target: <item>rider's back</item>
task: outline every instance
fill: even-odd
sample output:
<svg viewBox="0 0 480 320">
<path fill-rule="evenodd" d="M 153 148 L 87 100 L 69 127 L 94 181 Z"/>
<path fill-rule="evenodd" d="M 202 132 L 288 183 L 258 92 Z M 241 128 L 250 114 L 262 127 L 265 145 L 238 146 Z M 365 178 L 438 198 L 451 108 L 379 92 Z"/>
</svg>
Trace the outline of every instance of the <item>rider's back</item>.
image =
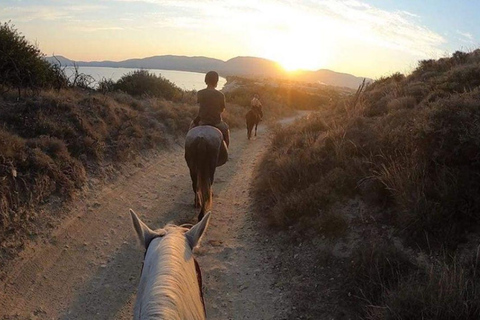
<svg viewBox="0 0 480 320">
<path fill-rule="evenodd" d="M 225 99 L 224 95 L 220 91 L 213 89 L 206 88 L 201 90 L 197 92 L 197 98 L 199 105 L 199 118 L 202 123 L 207 124 L 216 125 L 222 121 L 221 114 L 225 108 Z"/>
</svg>

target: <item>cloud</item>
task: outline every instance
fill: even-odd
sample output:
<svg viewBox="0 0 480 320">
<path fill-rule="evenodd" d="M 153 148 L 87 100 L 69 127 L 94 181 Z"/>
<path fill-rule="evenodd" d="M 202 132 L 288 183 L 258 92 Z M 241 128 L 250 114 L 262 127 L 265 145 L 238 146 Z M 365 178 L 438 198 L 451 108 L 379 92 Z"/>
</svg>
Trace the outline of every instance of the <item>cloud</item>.
<svg viewBox="0 0 480 320">
<path fill-rule="evenodd" d="M 211 0 L 115 0 L 125 2 L 146 2 L 156 4 L 161 7 L 165 18 L 165 23 L 172 27 L 187 28 L 192 25 L 199 28 L 220 27 L 226 30 L 230 29 L 235 30 L 247 28 L 251 26 L 258 29 L 267 28 L 285 29 L 301 20 L 312 21 L 314 27 L 328 28 L 327 22 L 334 28 L 337 35 L 341 34 L 345 39 L 354 37 L 359 41 L 363 41 L 372 45 L 398 50 L 417 56 L 429 56 L 444 53 L 440 46 L 447 42 L 443 36 L 427 28 L 420 23 L 421 17 L 413 13 L 405 11 L 389 11 L 377 8 L 365 2 L 357 0 L 309 0 L 300 2 L 285 0 L 244 1 L 230 0 L 217 1 Z"/>
<path fill-rule="evenodd" d="M 440 55 L 444 52 L 440 47 L 447 42 L 444 37 L 421 24 L 421 17 L 413 13 L 405 11 L 390 11 L 381 9 L 360 0 L 305 0 L 300 2 L 291 0 L 245 0 L 241 1 L 235 0 L 103 0 L 100 5 L 96 4 L 53 6 L 51 1 L 46 1 L 51 4 L 25 7 L 8 7 L 0 12 L 0 18 L 21 21 L 43 20 L 47 21 L 76 19 L 81 20 L 80 16 L 86 12 L 101 10 L 106 13 L 103 22 L 109 16 L 108 28 L 125 27 L 118 22 L 136 20 L 138 29 L 147 29 L 151 26 L 203 31 L 220 30 L 233 36 L 236 32 L 260 30 L 287 30 L 294 27 L 298 21 L 310 21 L 314 29 L 334 29 L 336 36 L 362 42 L 374 46 L 397 50 L 419 57 Z M 144 15 L 144 19 L 128 16 L 128 12 L 113 14 L 107 10 L 119 2 L 136 7 L 136 12 L 144 4 L 149 6 Z M 464 42 L 473 41 L 470 34 L 470 38 L 459 32 Z"/>
<path fill-rule="evenodd" d="M 90 32 L 109 31 L 120 31 L 125 29 L 121 27 L 114 27 L 116 26 L 108 27 L 94 26 L 84 25 L 80 25 L 76 27 L 77 30 L 83 32 Z"/>
<path fill-rule="evenodd" d="M 72 19 L 81 14 L 102 9 L 104 6 L 94 5 L 74 5 L 62 6 L 40 5 L 36 5 L 34 6 L 14 6 L 6 7 L 0 11 L 0 19 L 4 19 L 22 22 L 27 22 L 36 20 L 47 21 L 65 20 Z"/>
<path fill-rule="evenodd" d="M 342 22 L 344 26 L 346 35 L 350 32 L 354 35 L 374 45 L 407 52 L 413 55 L 420 56 L 430 55 L 433 53 L 439 54 L 441 51 L 440 46 L 447 41 L 439 34 L 420 24 L 420 17 L 409 12 L 403 11 L 391 11 L 383 10 L 360 1 L 320 0 L 315 1 L 313 0 L 309 2 L 310 10 L 314 10 L 318 15 L 327 18 L 333 18 Z"/>
<path fill-rule="evenodd" d="M 456 32 L 460 37 L 457 39 L 465 43 L 471 44 L 475 44 L 475 40 L 473 35 L 472 34 L 467 32 L 463 32 L 459 30 L 456 30 Z"/>
</svg>

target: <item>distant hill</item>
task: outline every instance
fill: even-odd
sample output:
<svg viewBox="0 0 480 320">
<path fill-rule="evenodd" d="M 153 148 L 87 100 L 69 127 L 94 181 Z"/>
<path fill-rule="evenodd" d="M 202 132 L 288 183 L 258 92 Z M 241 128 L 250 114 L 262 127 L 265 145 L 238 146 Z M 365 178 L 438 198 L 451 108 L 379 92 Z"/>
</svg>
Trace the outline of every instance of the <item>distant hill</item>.
<svg viewBox="0 0 480 320">
<path fill-rule="evenodd" d="M 344 87 L 352 88 L 356 89 L 360 85 L 364 78 L 362 77 L 357 77 L 350 74 L 345 73 L 341 73 L 326 69 L 322 69 L 315 71 L 299 71 L 292 74 L 291 78 L 299 81 L 310 82 L 317 82 L 322 83 L 328 85 Z M 373 80 L 366 77 L 367 81 L 371 81 Z"/>
<path fill-rule="evenodd" d="M 278 77 L 285 76 L 283 69 L 280 64 L 271 60 L 261 58 L 251 57 L 237 57 L 229 60 L 225 62 L 221 70 L 222 74 L 230 75 L 234 76 L 261 76 Z"/>
<path fill-rule="evenodd" d="M 166 55 L 164 56 L 157 56 L 138 59 L 130 59 L 122 61 L 94 61 L 90 62 L 82 61 L 74 61 L 62 56 L 49 57 L 45 58 L 52 63 L 57 63 L 56 58 L 59 60 L 62 65 L 71 66 L 75 63 L 78 66 L 105 67 L 115 67 L 147 69 L 157 69 L 172 70 L 196 72 L 206 72 L 210 70 L 216 70 L 221 68 L 225 62 L 221 60 L 204 57 L 192 57 L 180 56 Z"/>
<path fill-rule="evenodd" d="M 299 81 L 321 83 L 328 85 L 353 88 L 357 88 L 364 78 L 325 69 L 321 69 L 316 71 L 299 71 L 292 73 L 285 72 L 279 63 L 266 59 L 254 57 L 236 57 L 226 61 L 205 57 L 193 57 L 169 55 L 158 56 L 120 61 L 94 61 L 90 62 L 82 61 L 74 61 L 62 56 L 49 57 L 45 58 L 52 63 L 60 63 L 65 66 L 70 66 L 75 63 L 78 66 L 105 67 L 117 67 L 141 69 L 159 69 L 198 72 L 206 72 L 210 70 L 216 70 L 221 76 L 263 77 L 290 78 Z"/>
</svg>

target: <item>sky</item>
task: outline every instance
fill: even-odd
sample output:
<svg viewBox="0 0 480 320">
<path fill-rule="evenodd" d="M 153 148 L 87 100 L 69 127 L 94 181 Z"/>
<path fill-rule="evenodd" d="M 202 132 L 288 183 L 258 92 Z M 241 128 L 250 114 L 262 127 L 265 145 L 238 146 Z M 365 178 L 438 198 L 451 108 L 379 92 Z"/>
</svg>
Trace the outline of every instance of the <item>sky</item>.
<svg viewBox="0 0 480 320">
<path fill-rule="evenodd" d="M 419 60 L 444 57 L 456 51 L 472 51 L 480 46 L 480 1 L 476 0 L 287 0 L 87 0 L 80 1 L 65 0 L 0 0 L 0 22 L 11 22 L 26 38 L 35 43 L 47 55 L 62 55 L 75 61 L 121 60 L 169 54 L 191 56 L 203 56 L 226 60 L 239 56 L 252 56 L 270 59 L 278 62 L 288 70 L 301 69 L 313 70 L 326 69 L 374 78 L 390 75 L 395 72 L 409 73 L 416 67 Z"/>
</svg>

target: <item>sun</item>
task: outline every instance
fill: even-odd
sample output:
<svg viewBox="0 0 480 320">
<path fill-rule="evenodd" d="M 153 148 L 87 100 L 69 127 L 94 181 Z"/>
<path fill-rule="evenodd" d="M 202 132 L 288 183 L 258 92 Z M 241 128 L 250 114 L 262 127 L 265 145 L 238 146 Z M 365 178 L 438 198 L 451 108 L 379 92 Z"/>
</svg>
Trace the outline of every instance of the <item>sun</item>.
<svg viewBox="0 0 480 320">
<path fill-rule="evenodd" d="M 325 67 L 327 61 L 326 54 L 319 52 L 311 53 L 300 50 L 291 50 L 291 51 L 282 56 L 277 57 L 276 59 L 285 70 L 291 72 L 291 71 L 306 70 L 317 70 Z"/>
<path fill-rule="evenodd" d="M 338 30 L 330 24 L 330 20 L 319 20 L 318 17 L 310 16 L 289 11 L 277 11 L 271 12 L 270 28 L 264 28 L 255 34 L 254 45 L 260 48 L 259 49 L 261 56 L 276 61 L 287 71 L 293 71 L 301 69 L 310 70 L 316 70 L 327 67 L 331 59 L 337 37 Z"/>
<path fill-rule="evenodd" d="M 286 71 L 296 71 L 302 69 L 307 69 L 309 68 L 301 67 L 297 58 L 298 57 L 293 56 L 291 57 L 285 57 L 278 61 L 281 65 Z M 312 66 L 313 68 L 315 67 L 313 66 Z"/>
<path fill-rule="evenodd" d="M 264 43 L 264 56 L 278 62 L 286 71 L 305 70 L 317 70 L 323 68 L 328 64 L 330 56 L 329 48 L 323 46 L 321 41 L 318 39 L 312 38 L 305 29 L 294 29 L 289 31 L 270 35 L 267 39 L 269 40 Z"/>
</svg>

